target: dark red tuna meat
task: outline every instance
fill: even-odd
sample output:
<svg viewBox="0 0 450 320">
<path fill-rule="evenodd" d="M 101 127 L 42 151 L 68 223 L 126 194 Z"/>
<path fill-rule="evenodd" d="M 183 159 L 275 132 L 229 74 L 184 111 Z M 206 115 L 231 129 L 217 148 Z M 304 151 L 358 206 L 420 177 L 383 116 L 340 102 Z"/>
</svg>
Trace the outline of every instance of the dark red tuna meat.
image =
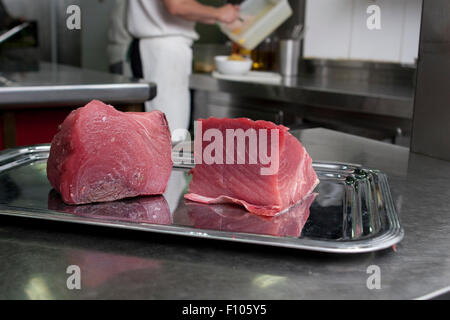
<svg viewBox="0 0 450 320">
<path fill-rule="evenodd" d="M 121 112 L 99 101 L 94 100 L 85 106 L 70 113 L 61 126 L 59 131 L 53 139 L 47 164 L 47 175 L 52 187 L 60 193 L 64 202 L 68 204 L 80 204 L 110 201 L 141 195 L 152 195 L 161 194 L 165 191 L 172 168 L 171 137 L 168 125 L 164 115 L 161 111 L 143 112 Z"/>
<path fill-rule="evenodd" d="M 200 120 L 197 125 L 195 140 L 195 151 L 196 165 L 192 172 L 192 180 L 185 198 L 193 201 L 210 204 L 217 203 L 234 203 L 244 206 L 248 211 L 260 215 L 273 216 L 297 203 L 313 192 L 319 181 L 312 165 L 312 160 L 300 142 L 288 132 L 288 128 L 266 121 L 254 121 L 246 118 L 232 119 L 209 118 Z M 271 166 L 277 170 L 269 170 L 263 173 L 262 169 L 269 169 Z M 241 138 L 240 147 L 237 136 Z M 246 137 L 242 138 L 244 132 Z"/>
</svg>

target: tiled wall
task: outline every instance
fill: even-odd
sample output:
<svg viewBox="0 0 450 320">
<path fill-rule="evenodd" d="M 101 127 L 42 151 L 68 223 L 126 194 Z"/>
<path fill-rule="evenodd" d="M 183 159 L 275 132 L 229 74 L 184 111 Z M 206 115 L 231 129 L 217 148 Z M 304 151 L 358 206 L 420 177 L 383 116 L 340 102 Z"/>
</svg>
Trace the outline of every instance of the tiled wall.
<svg viewBox="0 0 450 320">
<path fill-rule="evenodd" d="M 319 59 L 358 60 L 384 62 L 392 62 L 412 65 L 417 57 L 419 40 L 422 0 L 307 0 L 305 21 L 306 31 L 304 45 L 304 57 Z M 368 30 L 366 22 L 368 17 L 367 8 L 373 4 L 378 5 L 381 10 L 381 29 Z"/>
</svg>

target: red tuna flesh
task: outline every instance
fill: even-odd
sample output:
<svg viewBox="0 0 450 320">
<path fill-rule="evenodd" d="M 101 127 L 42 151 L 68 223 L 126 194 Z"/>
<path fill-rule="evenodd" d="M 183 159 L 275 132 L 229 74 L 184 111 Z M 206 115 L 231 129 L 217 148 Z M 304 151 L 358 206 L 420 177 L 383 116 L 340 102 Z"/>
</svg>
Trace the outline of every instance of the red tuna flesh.
<svg viewBox="0 0 450 320">
<path fill-rule="evenodd" d="M 159 111 L 145 112 L 121 112 L 99 101 L 94 100 L 85 106 L 70 113 L 61 126 L 59 131 L 53 139 L 47 164 L 47 175 L 52 187 L 60 193 L 64 202 L 68 204 L 79 204 L 110 201 L 141 195 L 152 195 L 161 194 L 165 191 L 172 168 L 171 141 L 170 133 L 166 119 L 163 113 Z"/>
<path fill-rule="evenodd" d="M 316 174 L 312 166 L 312 160 L 300 142 L 288 132 L 288 128 L 265 121 L 254 121 L 246 118 L 232 119 L 211 118 L 199 120 L 200 124 L 197 129 L 195 140 L 196 148 L 196 166 L 191 172 L 193 177 L 189 187 L 189 191 L 185 198 L 193 201 L 210 204 L 215 203 L 234 203 L 244 206 L 248 211 L 260 215 L 273 216 L 299 202 L 312 192 L 319 182 Z M 274 174 L 266 175 L 261 175 L 261 168 L 269 167 L 258 160 L 256 164 L 250 164 L 249 149 L 249 139 L 246 139 L 245 154 L 240 156 L 246 159 L 244 164 L 237 164 L 238 151 L 236 149 L 238 143 L 234 143 L 234 150 L 235 160 L 234 164 L 225 163 L 221 164 L 214 163 L 209 164 L 204 161 L 197 163 L 199 151 L 203 157 L 209 145 L 213 142 L 203 138 L 204 133 L 210 129 L 215 129 L 221 132 L 223 137 L 223 159 L 229 150 L 226 146 L 227 129 L 241 129 L 245 132 L 249 129 L 254 129 L 258 137 L 258 144 L 261 137 L 261 129 L 268 129 L 266 150 L 270 151 L 272 147 L 271 129 L 278 133 L 278 138 L 275 152 L 279 154 L 279 164 L 278 169 Z M 272 156 L 271 152 L 266 153 Z M 201 150 L 197 147 L 201 145 Z"/>
</svg>

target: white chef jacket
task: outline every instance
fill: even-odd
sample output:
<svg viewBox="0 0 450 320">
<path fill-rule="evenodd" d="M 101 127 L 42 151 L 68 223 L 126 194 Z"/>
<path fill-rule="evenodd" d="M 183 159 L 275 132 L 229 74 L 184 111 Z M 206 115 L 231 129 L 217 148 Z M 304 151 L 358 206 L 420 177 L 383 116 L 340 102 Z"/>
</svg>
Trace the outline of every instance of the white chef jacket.
<svg viewBox="0 0 450 320">
<path fill-rule="evenodd" d="M 172 15 L 168 12 L 162 0 L 129 0 L 128 19 L 128 25 L 129 31 L 135 38 L 147 38 L 173 36 L 183 36 L 193 40 L 198 39 L 198 34 L 194 31 L 195 23 Z"/>
</svg>

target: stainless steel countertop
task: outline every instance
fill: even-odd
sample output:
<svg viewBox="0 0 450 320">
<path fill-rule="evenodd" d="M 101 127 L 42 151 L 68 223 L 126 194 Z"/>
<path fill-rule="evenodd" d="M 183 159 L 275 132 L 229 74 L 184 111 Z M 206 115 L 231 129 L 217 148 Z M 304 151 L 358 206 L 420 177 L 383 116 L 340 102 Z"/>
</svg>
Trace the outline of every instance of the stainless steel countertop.
<svg viewBox="0 0 450 320">
<path fill-rule="evenodd" d="M 290 103 L 330 108 L 341 110 L 396 117 L 407 119 L 412 119 L 413 109 L 414 91 L 413 84 L 406 82 L 376 82 L 359 79 L 347 79 L 339 77 L 319 76 L 305 76 L 283 79 L 281 84 L 267 84 L 248 82 L 233 81 L 214 78 L 212 75 L 196 73 L 190 76 L 190 88 L 196 90 L 224 92 L 248 97 L 265 99 Z"/>
<path fill-rule="evenodd" d="M 7 217 L 0 217 L 0 260 L 4 262 L 0 266 L 0 298 L 123 298 L 254 299 L 347 298 L 361 299 L 418 298 L 448 289 L 450 285 L 450 187 L 450 163 L 411 153 L 405 148 L 324 129 L 307 129 L 297 133 L 314 160 L 345 161 L 383 170 L 388 174 L 391 189 L 405 232 L 405 239 L 395 248 L 373 253 L 350 255 L 325 254 L 185 238 L 56 223 L 43 222 Z M 66 267 L 77 264 L 81 268 L 82 290 L 69 291 L 66 286 Z M 367 268 L 372 265 L 380 266 L 381 273 L 381 289 L 368 290 L 367 285 Z"/>
<path fill-rule="evenodd" d="M 144 102 L 153 98 L 156 94 L 156 85 L 151 83 L 131 79 L 121 76 L 63 65 L 58 65 L 42 62 L 37 71 L 10 73 L 0 73 L 0 108 L 29 107 L 77 106 L 93 99 L 98 99 L 108 103 L 128 104 Z"/>
</svg>

